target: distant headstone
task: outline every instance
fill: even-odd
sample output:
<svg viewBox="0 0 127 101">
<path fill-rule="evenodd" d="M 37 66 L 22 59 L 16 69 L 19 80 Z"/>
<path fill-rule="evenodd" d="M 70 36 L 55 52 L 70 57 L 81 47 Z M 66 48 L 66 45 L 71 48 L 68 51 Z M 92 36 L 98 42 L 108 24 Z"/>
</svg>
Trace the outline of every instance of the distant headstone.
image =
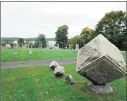
<svg viewBox="0 0 127 101">
<path fill-rule="evenodd" d="M 56 66 L 54 70 L 54 74 L 56 77 L 60 77 L 64 75 L 64 67 L 63 67 L 59 65 L 57 66 Z"/>
<path fill-rule="evenodd" d="M 67 83 L 71 85 L 74 84 L 74 79 L 73 81 L 72 75 L 68 75 L 65 79 Z"/>
<path fill-rule="evenodd" d="M 71 49 L 71 51 L 76 51 L 73 49 Z"/>
<path fill-rule="evenodd" d="M 6 48 L 11 48 L 11 46 L 12 45 L 8 44 L 7 43 Z"/>
<path fill-rule="evenodd" d="M 57 44 L 57 49 L 59 49 L 59 44 Z"/>
<path fill-rule="evenodd" d="M 87 44 L 81 48 L 78 52 L 77 60 L 77 64 L 76 71 L 81 75 L 85 77 L 89 80 L 95 85 L 106 85 L 107 83 L 120 78 L 126 75 L 127 73 L 126 68 L 126 64 L 122 55 L 118 48 L 109 41 L 102 35 L 101 34 L 99 35 Z"/>
<path fill-rule="evenodd" d="M 33 54 L 32 53 L 32 50 L 29 50 L 29 55 Z"/>
<path fill-rule="evenodd" d="M 59 65 L 56 61 L 53 61 L 51 62 L 49 67 L 53 70 Z"/>
<path fill-rule="evenodd" d="M 71 49 L 71 45 L 69 45 L 69 49 Z"/>
<path fill-rule="evenodd" d="M 79 46 L 80 45 L 76 44 L 75 49 L 75 51 L 78 51 L 79 50 Z"/>
</svg>

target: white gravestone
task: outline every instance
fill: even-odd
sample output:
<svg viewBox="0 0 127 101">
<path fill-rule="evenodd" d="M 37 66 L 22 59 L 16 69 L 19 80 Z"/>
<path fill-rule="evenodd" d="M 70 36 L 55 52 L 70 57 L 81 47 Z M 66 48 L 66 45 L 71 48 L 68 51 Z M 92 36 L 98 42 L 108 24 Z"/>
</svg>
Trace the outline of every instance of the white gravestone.
<svg viewBox="0 0 127 101">
<path fill-rule="evenodd" d="M 59 44 L 57 44 L 57 48 L 59 48 Z"/>
<path fill-rule="evenodd" d="M 7 43 L 6 48 L 11 48 L 10 44 L 8 44 Z"/>
<path fill-rule="evenodd" d="M 76 44 L 75 49 L 75 51 L 78 51 L 79 50 L 79 46 L 80 45 Z"/>
<path fill-rule="evenodd" d="M 104 36 L 100 34 L 101 35 L 99 35 L 87 44 L 81 48 L 78 52 L 77 60 L 77 64 L 76 71 L 81 75 L 85 77 L 89 80 L 94 84 L 101 85 L 105 85 L 107 83 L 120 78 L 126 75 L 127 73 L 126 68 L 126 64 L 122 55 L 118 48 L 113 44 L 107 40 Z"/>
</svg>

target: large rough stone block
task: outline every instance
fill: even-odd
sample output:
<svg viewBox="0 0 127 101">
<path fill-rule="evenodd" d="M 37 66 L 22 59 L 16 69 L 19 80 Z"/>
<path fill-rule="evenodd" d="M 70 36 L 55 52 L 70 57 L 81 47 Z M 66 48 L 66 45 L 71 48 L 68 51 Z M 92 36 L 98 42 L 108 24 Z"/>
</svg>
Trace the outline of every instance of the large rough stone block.
<svg viewBox="0 0 127 101">
<path fill-rule="evenodd" d="M 99 35 L 84 46 L 78 51 L 77 62 L 77 64 L 76 71 L 83 76 L 87 77 L 87 78 L 95 84 L 102 85 L 107 83 L 116 79 L 118 79 L 126 75 L 127 73 L 126 68 L 126 64 L 122 55 L 117 47 L 107 40 L 104 36 L 100 34 L 101 35 Z"/>
</svg>

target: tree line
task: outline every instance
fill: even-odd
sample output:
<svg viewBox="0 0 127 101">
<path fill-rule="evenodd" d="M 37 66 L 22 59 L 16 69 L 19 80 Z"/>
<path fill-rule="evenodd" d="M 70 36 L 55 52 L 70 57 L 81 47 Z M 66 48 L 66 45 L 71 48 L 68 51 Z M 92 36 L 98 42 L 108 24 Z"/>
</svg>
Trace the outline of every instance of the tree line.
<svg viewBox="0 0 127 101">
<path fill-rule="evenodd" d="M 79 46 L 80 48 L 98 35 L 101 34 L 105 36 L 108 40 L 114 44 L 121 50 L 127 50 L 127 17 L 126 13 L 120 10 L 121 11 L 112 11 L 105 14 L 104 16 L 98 23 L 95 27 L 95 30 L 92 29 L 88 27 L 86 27 L 81 31 L 80 35 L 75 35 L 77 36 L 72 37 L 69 43 L 70 43 L 72 48 L 75 48 L 75 44 L 79 44 Z"/>
<path fill-rule="evenodd" d="M 126 13 L 120 10 L 121 11 L 112 11 L 105 14 L 104 17 L 103 16 L 97 24 L 96 23 L 95 29 L 92 29 L 86 26 L 86 27 L 82 29 L 81 33 L 76 33 L 80 35 L 77 35 L 75 36 L 70 39 L 68 39 L 68 31 L 69 27 L 66 25 L 59 26 L 55 33 L 56 37 L 55 38 L 56 42 L 55 46 L 59 45 L 60 48 L 64 48 L 69 47 L 70 44 L 71 46 L 71 48 L 74 49 L 76 44 L 79 44 L 80 49 L 82 47 L 95 37 L 100 34 L 104 35 L 108 40 L 114 44 L 121 50 L 127 50 L 127 27 L 127 17 Z M 35 45 L 34 43 L 33 47 L 38 48 L 41 44 L 40 48 L 41 47 L 45 48 L 47 44 L 46 38 L 44 34 L 39 34 L 39 35 L 35 40 Z M 24 39 L 23 38 L 19 38 L 18 40 L 18 44 L 21 48 L 24 43 Z M 25 40 L 27 44 L 30 40 Z"/>
</svg>

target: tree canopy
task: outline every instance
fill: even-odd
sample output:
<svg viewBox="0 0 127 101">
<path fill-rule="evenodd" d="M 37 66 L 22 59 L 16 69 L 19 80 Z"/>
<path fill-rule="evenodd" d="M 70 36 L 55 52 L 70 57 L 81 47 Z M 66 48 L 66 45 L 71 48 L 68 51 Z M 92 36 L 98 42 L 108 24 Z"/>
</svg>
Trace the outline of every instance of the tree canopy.
<svg viewBox="0 0 127 101">
<path fill-rule="evenodd" d="M 63 48 L 67 47 L 68 39 L 68 35 L 67 37 L 68 33 L 68 26 L 67 25 L 63 25 L 63 26 L 58 27 L 57 31 L 55 32 L 56 36 L 55 38 L 56 40 L 56 44 L 59 44 L 60 49 L 61 48 Z"/>
<path fill-rule="evenodd" d="M 18 44 L 21 48 L 24 43 L 24 39 L 22 38 L 18 38 Z"/>
<path fill-rule="evenodd" d="M 103 18 L 99 21 L 95 28 L 95 30 L 92 29 L 88 27 L 86 27 L 81 31 L 80 36 L 76 36 L 72 38 L 70 42 L 72 45 L 73 48 L 74 46 L 74 44 L 77 43 L 82 47 L 85 43 L 86 44 L 95 37 L 100 34 L 104 35 L 109 41 L 116 45 L 119 49 L 123 50 L 127 50 L 127 35 L 126 31 L 127 31 L 126 25 L 127 21 L 127 16 L 125 12 L 121 11 L 113 11 L 106 13 Z M 76 41 L 74 40 L 79 40 L 80 37 L 80 41 Z"/>
<path fill-rule="evenodd" d="M 42 47 L 45 48 L 46 48 L 46 43 L 47 45 L 46 40 L 46 38 L 44 34 L 39 34 L 38 39 L 37 37 L 38 42 L 35 42 L 38 44 L 40 42 Z"/>
<path fill-rule="evenodd" d="M 87 43 L 92 39 L 92 35 L 94 31 L 94 30 L 88 27 L 85 27 L 80 34 L 82 42 L 82 44 L 86 44 Z"/>
<path fill-rule="evenodd" d="M 127 48 L 126 40 L 127 42 L 126 23 L 127 19 L 126 19 L 127 17 L 125 12 L 121 11 L 112 11 L 107 13 L 104 15 L 104 16 L 99 22 L 96 26 L 95 31 L 95 35 L 93 36 L 97 36 L 98 34 L 102 34 L 109 40 L 119 48 L 119 49 L 124 50 Z"/>
</svg>

